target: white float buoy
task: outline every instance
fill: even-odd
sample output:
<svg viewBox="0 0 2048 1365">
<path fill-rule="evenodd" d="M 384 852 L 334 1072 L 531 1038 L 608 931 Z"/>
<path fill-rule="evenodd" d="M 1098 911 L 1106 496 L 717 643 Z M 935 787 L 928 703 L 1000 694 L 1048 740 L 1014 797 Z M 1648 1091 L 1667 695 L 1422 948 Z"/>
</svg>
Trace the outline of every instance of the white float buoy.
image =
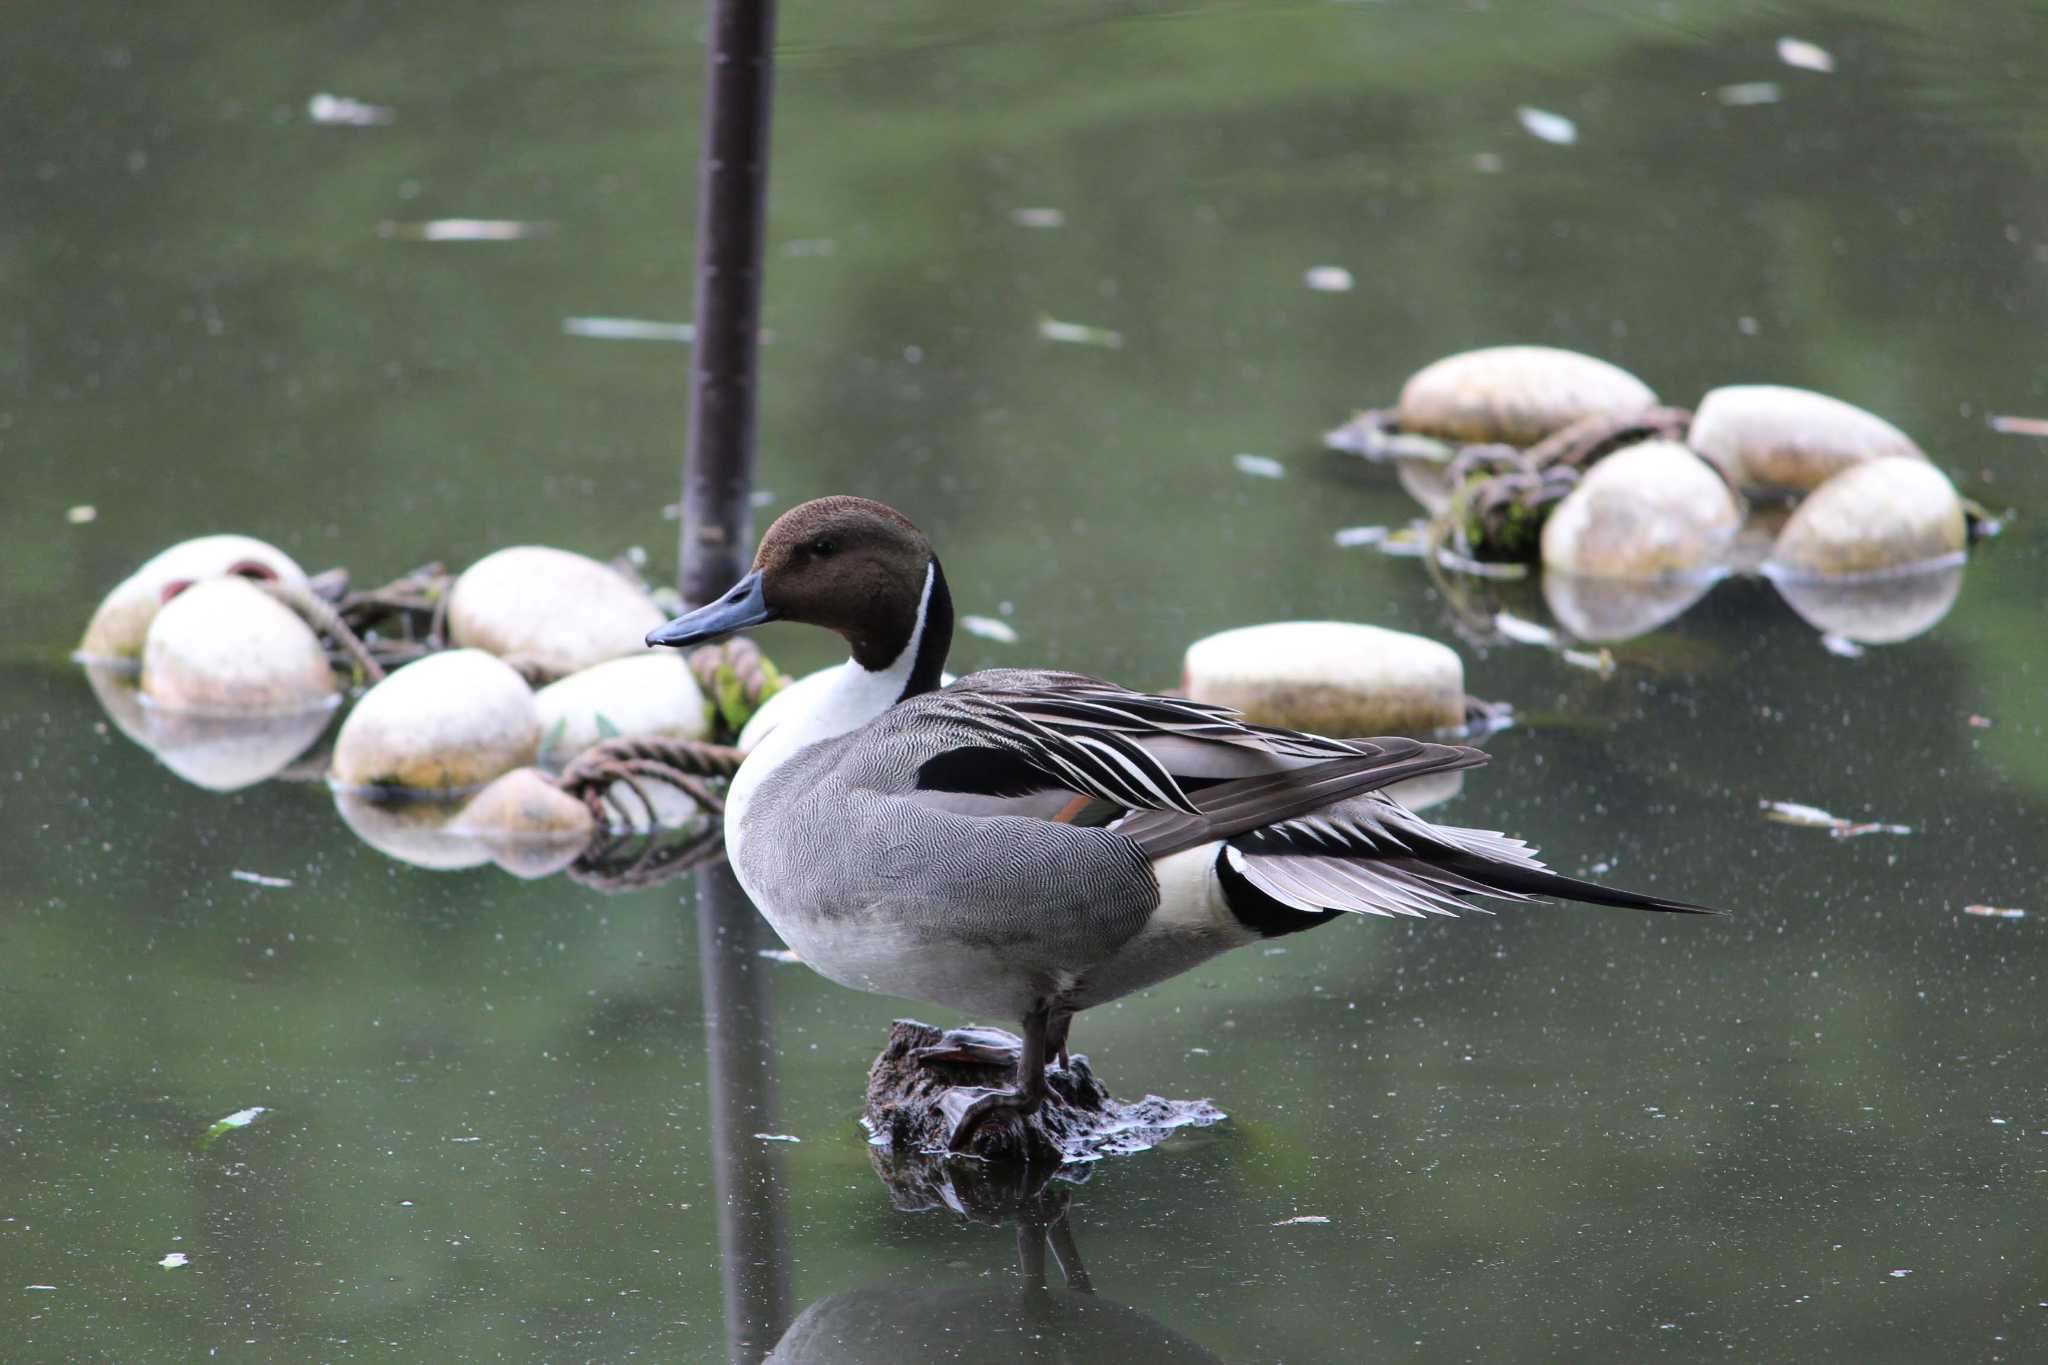
<svg viewBox="0 0 2048 1365">
<path fill-rule="evenodd" d="M 519 674 L 502 661 L 478 649 L 458 649 L 430 655 L 398 669 L 363 695 L 337 735 L 330 783 L 343 790 L 450 794 L 479 787 L 501 774 L 534 761 L 540 737 L 539 716 L 532 694 Z"/>
<path fill-rule="evenodd" d="M 165 601 L 189 583 L 230 576 L 276 581 L 302 588 L 307 584 L 306 574 L 286 553 L 267 543 L 244 535 L 222 534 L 196 538 L 171 546 L 147 561 L 112 590 L 97 609 L 76 651 L 83 661 L 102 662 L 136 658 L 142 650 L 150 624 Z"/>
<path fill-rule="evenodd" d="M 711 732 L 706 702 L 682 651 L 664 650 L 604 662 L 565 677 L 539 690 L 535 698 L 543 734 L 542 765 L 558 768 L 611 733 L 702 740 Z"/>
<path fill-rule="evenodd" d="M 1835 475 L 1798 505 L 1779 535 L 1764 571 L 1772 577 L 1822 579 L 1890 573 L 1957 561 L 1967 547 L 1967 520 L 1959 497 L 1945 474 L 1923 458 L 1891 457 L 1856 464 Z"/>
<path fill-rule="evenodd" d="M 145 638 L 140 691 L 150 704 L 164 709 L 218 716 L 277 715 L 327 709 L 340 691 L 325 651 L 314 632 L 299 616 L 258 587 L 236 576 L 200 580 L 178 593 L 155 614 Z"/>
<path fill-rule="evenodd" d="M 1609 362 L 1568 350 L 1544 346 L 1510 345 L 1467 351 L 1438 360 L 1412 376 L 1404 386 L 1396 409 L 1401 430 L 1463 443 L 1500 442 L 1524 448 L 1577 420 L 1596 414 L 1625 415 L 1654 406 L 1655 392 L 1633 375 Z"/>
<path fill-rule="evenodd" d="M 1742 520 L 1737 501 L 1719 475 L 1683 445 L 1653 439 L 1611 454 L 1594 464 L 1551 513 L 1542 528 L 1541 553 L 1545 568 L 1593 578 L 1647 579 L 1711 574 Z"/>
<path fill-rule="evenodd" d="M 1739 488 L 1810 491 L 1853 464 L 1889 457 L 1925 460 L 1924 454 L 1908 435 L 1886 420 L 1845 401 L 1805 389 L 1772 385 L 1738 385 L 1713 389 L 1700 402 L 1687 435 L 1687 444 L 1722 470 Z"/>
<path fill-rule="evenodd" d="M 581 555 L 550 547 L 520 546 L 497 551 L 474 564 L 459 577 L 449 592 L 448 623 L 452 643 L 483 650 L 504 659 L 532 663 L 552 677 L 564 677 L 599 663 L 645 650 L 644 637 L 668 618 L 642 590 L 612 568 Z"/>
<path fill-rule="evenodd" d="M 1419 636 L 1363 624 L 1305 620 L 1232 629 L 1194 642 L 1185 653 L 1183 689 L 1191 699 L 1233 707 L 1254 722 L 1305 730 L 1330 736 L 1423 735 L 1463 724 L 1465 713 L 1462 661 L 1450 647 Z"/>
</svg>

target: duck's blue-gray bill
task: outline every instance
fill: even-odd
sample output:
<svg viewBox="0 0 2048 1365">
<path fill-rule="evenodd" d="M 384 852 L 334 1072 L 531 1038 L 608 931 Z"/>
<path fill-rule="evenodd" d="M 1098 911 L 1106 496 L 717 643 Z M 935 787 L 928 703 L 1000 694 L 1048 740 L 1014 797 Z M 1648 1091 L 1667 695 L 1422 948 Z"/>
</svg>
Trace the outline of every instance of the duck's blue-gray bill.
<svg viewBox="0 0 2048 1365">
<path fill-rule="evenodd" d="M 748 574 L 717 600 L 673 620 L 648 634 L 644 642 L 650 646 L 685 647 L 717 639 L 745 629 L 777 619 L 779 614 L 765 602 L 762 573 L 754 572 Z"/>
</svg>

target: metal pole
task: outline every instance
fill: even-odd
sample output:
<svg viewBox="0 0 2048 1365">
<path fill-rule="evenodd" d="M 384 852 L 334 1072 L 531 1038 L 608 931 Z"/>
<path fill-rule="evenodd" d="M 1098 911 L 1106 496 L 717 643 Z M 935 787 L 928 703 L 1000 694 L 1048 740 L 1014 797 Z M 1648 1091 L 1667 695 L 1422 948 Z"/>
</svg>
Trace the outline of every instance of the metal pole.
<svg viewBox="0 0 2048 1365">
<path fill-rule="evenodd" d="M 679 589 L 689 607 L 711 601 L 743 573 L 752 539 L 751 495 L 753 480 L 757 361 L 769 142 L 775 0 L 710 0 L 703 154 L 700 167 L 692 394 L 681 506 Z"/>
<path fill-rule="evenodd" d="M 751 542 L 757 363 L 769 141 L 775 0 L 709 0 L 699 202 L 692 385 L 681 503 L 678 586 L 689 607 L 713 600 L 744 572 Z M 737 1365 L 762 1360 L 790 1318 L 790 1268 L 779 1158 L 753 1134 L 775 1129 L 775 1048 L 767 974 L 757 949 L 770 943 L 769 931 L 723 863 L 696 874 L 701 981 L 706 1021 L 713 1148 L 729 1359 Z"/>
</svg>

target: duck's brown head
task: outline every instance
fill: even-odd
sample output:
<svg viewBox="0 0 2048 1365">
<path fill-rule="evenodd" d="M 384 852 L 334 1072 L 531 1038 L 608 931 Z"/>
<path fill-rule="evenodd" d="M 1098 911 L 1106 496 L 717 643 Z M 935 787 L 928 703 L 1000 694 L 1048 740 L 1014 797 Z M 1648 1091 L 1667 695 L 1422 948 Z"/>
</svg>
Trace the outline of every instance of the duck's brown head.
<svg viewBox="0 0 2048 1365">
<path fill-rule="evenodd" d="M 896 663 L 916 636 L 921 607 L 927 620 L 919 655 L 936 651 L 941 663 L 951 634 L 951 607 L 937 561 L 925 536 L 904 515 L 881 503 L 852 496 L 833 496 L 806 502 L 781 515 L 762 538 L 751 571 L 720 598 L 661 627 L 647 636 L 648 645 L 690 646 L 773 620 L 814 623 L 846 638 L 856 661 L 870 671 L 881 672 Z"/>
</svg>

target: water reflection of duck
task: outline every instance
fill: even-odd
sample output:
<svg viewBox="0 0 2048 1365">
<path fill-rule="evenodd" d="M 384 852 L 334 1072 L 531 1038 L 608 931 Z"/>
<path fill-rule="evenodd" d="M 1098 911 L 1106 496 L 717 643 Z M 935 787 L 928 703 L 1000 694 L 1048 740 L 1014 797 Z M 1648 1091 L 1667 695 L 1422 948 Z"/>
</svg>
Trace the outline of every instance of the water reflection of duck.
<svg viewBox="0 0 2048 1365">
<path fill-rule="evenodd" d="M 962 1148 L 985 1119 L 1028 1116 L 1043 1100 L 1045 1062 L 1064 1049 L 1074 1013 L 1168 978 L 1230 948 L 1310 927 L 1340 914 L 1453 915 L 1471 894 L 1519 900 L 1546 894 L 1643 910 L 1700 911 L 1687 903 L 1603 887 L 1547 871 L 1522 842 L 1491 832 L 1429 824 L 1380 791 L 1394 780 L 1482 764 L 1480 750 L 1400 738 L 1336 739 L 1243 723 L 1224 708 L 1135 692 L 1068 672 L 991 670 L 938 686 L 954 623 L 947 583 L 927 539 L 901 514 L 875 501 L 835 496 L 792 508 L 764 536 L 752 571 L 720 599 L 651 633 L 649 643 L 683 647 L 777 619 L 817 623 L 846 637 L 853 653 L 834 686 L 767 736 L 742 767 L 728 794 L 725 835 L 734 870 L 762 912 L 807 963 L 841 984 L 1022 1020 L 1025 1046 L 1014 1091 L 987 1093 L 964 1111 L 953 1141 Z"/>
<path fill-rule="evenodd" d="M 844 1291 L 814 1303 L 800 1315 L 766 1359 L 772 1365 L 904 1365 L 908 1362 L 1015 1362 L 1032 1365 L 1074 1362 L 1160 1362 L 1214 1362 L 1220 1359 L 1147 1314 L 1116 1302 L 1073 1290 L 1007 1290 L 964 1285 L 913 1289 L 882 1285 Z"/>
<path fill-rule="evenodd" d="M 981 1223 L 1016 1223 L 1020 1284 L 1015 1286 L 955 1285 L 911 1288 L 883 1284 L 850 1289 L 817 1301 L 798 1316 L 766 1358 L 768 1365 L 829 1362 L 833 1365 L 893 1365 L 927 1361 L 1064 1363 L 1069 1362 L 1212 1362 L 1219 1359 L 1152 1316 L 1097 1295 L 1081 1260 L 1069 1217 L 1070 1183 L 1043 1170 L 1003 1179 L 981 1165 L 876 1150 L 873 1158 L 898 1210 L 943 1209 Z M 1048 1286 L 1048 1247 L 1066 1282 L 1063 1290 Z"/>
</svg>

